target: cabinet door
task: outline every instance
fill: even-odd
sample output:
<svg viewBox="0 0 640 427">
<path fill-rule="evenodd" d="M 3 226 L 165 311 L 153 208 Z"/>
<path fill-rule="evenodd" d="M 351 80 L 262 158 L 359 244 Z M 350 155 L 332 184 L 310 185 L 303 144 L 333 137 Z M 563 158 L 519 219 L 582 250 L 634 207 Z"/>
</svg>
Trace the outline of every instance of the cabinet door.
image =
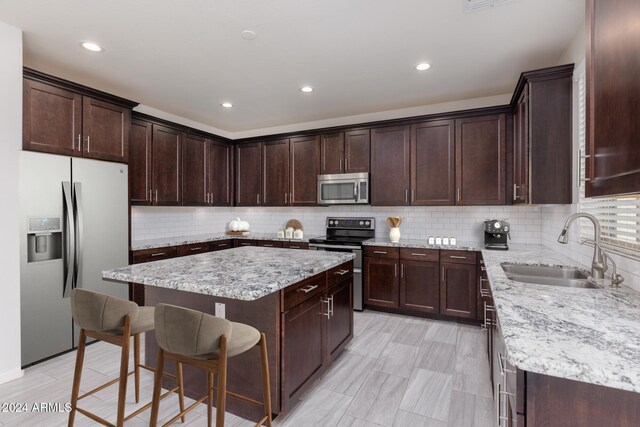
<svg viewBox="0 0 640 427">
<path fill-rule="evenodd" d="M 207 168 L 208 173 L 207 190 L 209 197 L 209 204 L 213 206 L 232 206 L 232 184 L 233 146 L 215 141 L 210 141 L 207 156 L 208 161 Z"/>
<path fill-rule="evenodd" d="M 394 259 L 374 258 L 365 257 L 364 262 L 364 277 L 365 281 L 364 292 L 364 301 L 366 305 L 398 308 L 399 302 L 398 260 Z"/>
<path fill-rule="evenodd" d="M 234 241 L 229 239 L 229 240 L 212 241 L 210 244 L 211 251 L 216 251 L 230 249 L 234 247 Z"/>
<path fill-rule="evenodd" d="M 236 178 L 235 182 L 236 206 L 260 206 L 260 194 L 262 178 L 262 143 L 252 143 L 250 144 L 244 144 L 236 146 L 236 166 L 235 170 Z"/>
<path fill-rule="evenodd" d="M 456 205 L 501 205 L 505 203 L 505 118 L 504 114 L 461 119 L 456 120 Z"/>
<path fill-rule="evenodd" d="M 439 262 L 427 262 L 403 260 L 401 262 L 400 296 L 399 307 L 415 311 L 419 311 L 427 313 L 439 313 L 440 288 L 439 271 Z"/>
<path fill-rule="evenodd" d="M 129 143 L 131 116 L 131 109 L 84 96 L 83 101 L 83 157 L 127 163 L 129 155 Z"/>
<path fill-rule="evenodd" d="M 176 247 L 176 256 L 179 257 L 194 255 L 204 253 L 211 252 L 210 242 L 203 242 L 201 243 L 189 244 L 181 245 Z"/>
<path fill-rule="evenodd" d="M 638 135 L 640 135 L 640 91 L 638 85 L 640 73 L 640 55 L 638 49 L 638 35 L 637 24 L 640 19 L 640 2 L 633 0 L 601 1 L 588 0 L 587 5 L 587 37 L 588 43 L 586 59 L 587 102 L 586 107 L 587 122 L 586 129 L 588 162 L 587 171 L 586 196 L 590 197 L 634 193 L 640 192 L 640 151 L 638 147 Z"/>
<path fill-rule="evenodd" d="M 393 127 L 378 128 L 371 131 L 371 204 L 381 206 L 394 206 L 407 205 L 409 201 L 409 189 L 410 181 L 409 176 L 410 166 L 409 162 L 410 154 L 410 126 L 397 126 Z"/>
<path fill-rule="evenodd" d="M 152 127 L 151 123 L 134 119 L 131 124 L 130 139 L 129 171 L 130 191 L 131 205 L 152 205 Z"/>
<path fill-rule="evenodd" d="M 318 295 L 294 307 L 282 315 L 282 391 L 283 405 L 285 410 L 293 406 L 291 403 L 297 393 L 303 390 L 305 385 L 310 386 L 316 374 L 323 366 L 325 358 L 324 327 L 324 314 L 327 306 L 322 302 L 322 298 Z"/>
<path fill-rule="evenodd" d="M 453 205 L 455 200 L 455 170 L 455 158 L 454 121 L 435 121 L 416 124 L 411 126 L 411 205 Z"/>
<path fill-rule="evenodd" d="M 203 137 L 183 133 L 182 146 L 182 206 L 200 206 L 208 204 L 208 200 L 206 192 L 206 186 L 207 170 L 209 166 L 207 161 L 206 152 L 209 140 Z"/>
<path fill-rule="evenodd" d="M 290 191 L 289 182 L 290 163 L 289 154 L 289 139 L 266 142 L 263 145 L 263 153 L 262 206 L 284 206 L 289 204 L 289 195 Z"/>
<path fill-rule="evenodd" d="M 283 247 L 283 243 L 282 241 L 268 240 L 258 240 L 257 242 L 257 246 L 262 247 L 266 247 L 281 248 Z"/>
<path fill-rule="evenodd" d="M 317 136 L 292 138 L 290 145 L 291 172 L 290 173 L 291 180 L 289 204 L 297 206 L 312 206 L 317 204 L 317 176 L 320 171 L 320 138 Z"/>
<path fill-rule="evenodd" d="M 321 136 L 321 163 L 320 174 L 335 174 L 344 172 L 344 133 L 338 132 L 339 133 L 326 134 Z"/>
<path fill-rule="evenodd" d="M 332 309 L 332 315 L 327 321 L 327 348 L 329 360 L 334 360 L 346 344 L 353 336 L 353 282 L 351 278 L 342 282 L 328 291 L 328 299 Z"/>
<path fill-rule="evenodd" d="M 73 156 L 81 156 L 81 144 L 82 96 L 73 92 L 24 78 L 23 83 L 23 149 Z"/>
<path fill-rule="evenodd" d="M 529 186 L 528 185 L 529 127 L 529 85 L 526 84 L 515 108 L 514 121 L 514 150 L 513 173 L 513 204 L 528 203 Z"/>
<path fill-rule="evenodd" d="M 345 132 L 344 138 L 344 156 L 345 160 L 344 167 L 345 172 L 350 173 L 354 173 L 369 172 L 370 168 L 370 133 L 369 129 L 362 129 Z"/>
<path fill-rule="evenodd" d="M 440 279 L 441 277 L 440 295 L 440 313 L 444 315 L 474 319 L 476 316 L 476 301 L 477 296 L 476 281 L 476 264 L 468 264 L 440 263 L 441 270 Z"/>
<path fill-rule="evenodd" d="M 155 205 L 180 205 L 180 178 L 181 164 L 180 160 L 181 154 L 181 135 L 179 131 L 171 128 L 153 124 L 153 141 L 152 145 L 153 159 L 153 183 L 152 183 L 154 202 Z"/>
<path fill-rule="evenodd" d="M 132 263 L 135 264 L 143 263 L 160 260 L 172 258 L 176 257 L 177 253 L 177 250 L 175 246 L 170 247 L 166 247 L 133 251 L 132 256 Z"/>
</svg>

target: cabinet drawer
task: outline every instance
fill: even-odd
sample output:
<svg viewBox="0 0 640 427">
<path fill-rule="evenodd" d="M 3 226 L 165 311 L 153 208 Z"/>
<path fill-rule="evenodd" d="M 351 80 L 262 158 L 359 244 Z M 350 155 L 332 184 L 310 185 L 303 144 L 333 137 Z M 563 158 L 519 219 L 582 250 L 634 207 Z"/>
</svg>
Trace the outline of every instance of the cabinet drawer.
<svg viewBox="0 0 640 427">
<path fill-rule="evenodd" d="M 364 246 L 364 257 L 386 258 L 390 258 L 399 259 L 399 248 L 386 247 L 380 246 Z"/>
<path fill-rule="evenodd" d="M 345 263 L 331 269 L 327 273 L 327 287 L 329 290 L 332 286 L 336 285 L 353 276 L 353 261 Z"/>
<path fill-rule="evenodd" d="M 211 249 L 211 251 L 215 251 L 233 248 L 234 247 L 233 242 L 232 240 L 222 240 L 218 241 L 214 241 L 210 243 Z"/>
<path fill-rule="evenodd" d="M 235 248 L 236 247 L 249 246 L 258 246 L 258 241 L 249 239 L 236 239 L 234 243 Z"/>
<path fill-rule="evenodd" d="M 179 257 L 197 254 L 208 252 L 210 251 L 210 242 L 204 242 L 202 243 L 197 243 L 177 246 L 177 256 Z"/>
<path fill-rule="evenodd" d="M 283 247 L 283 243 L 282 241 L 262 240 L 258 240 L 257 242 L 257 246 L 262 247 L 270 247 L 281 248 Z"/>
<path fill-rule="evenodd" d="M 296 249 L 309 249 L 309 244 L 306 242 L 283 242 L 282 246 L 283 248 Z"/>
<path fill-rule="evenodd" d="M 429 261 L 434 262 L 438 262 L 440 258 L 440 251 L 436 249 L 405 248 L 400 248 L 400 258 L 404 260 Z"/>
<path fill-rule="evenodd" d="M 440 251 L 440 262 L 458 263 L 471 264 L 476 264 L 477 257 L 477 253 L 472 251 L 465 251 L 445 250 Z"/>
<path fill-rule="evenodd" d="M 326 289 L 326 273 L 322 273 L 285 288 L 282 292 L 283 303 L 282 303 L 283 311 L 286 311 L 310 298 L 322 294 Z"/>
<path fill-rule="evenodd" d="M 135 264 L 148 262 L 171 258 L 175 257 L 177 252 L 175 247 L 166 247 L 133 251 L 132 258 L 132 263 Z"/>
</svg>

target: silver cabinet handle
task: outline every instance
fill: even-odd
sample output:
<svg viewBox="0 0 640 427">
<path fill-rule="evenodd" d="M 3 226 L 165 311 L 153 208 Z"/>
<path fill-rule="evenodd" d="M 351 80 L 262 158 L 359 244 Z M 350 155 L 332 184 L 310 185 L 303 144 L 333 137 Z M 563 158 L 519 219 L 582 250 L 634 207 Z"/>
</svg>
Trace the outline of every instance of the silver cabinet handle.
<svg viewBox="0 0 640 427">
<path fill-rule="evenodd" d="M 401 265 L 401 278 L 404 278 L 404 265 L 403 263 L 399 264 Z"/>
<path fill-rule="evenodd" d="M 408 189 L 405 189 L 405 203 L 408 203 Z"/>
<path fill-rule="evenodd" d="M 461 200 L 460 187 L 457 187 L 457 201 L 460 201 Z"/>
<path fill-rule="evenodd" d="M 516 371 L 509 369 L 506 368 L 506 364 L 504 360 L 504 356 L 500 353 L 498 353 L 498 357 L 500 373 L 503 376 L 508 373 L 514 374 L 517 372 Z"/>
<path fill-rule="evenodd" d="M 293 193 L 291 193 L 293 192 L 289 193 L 289 203 L 292 204 L 293 204 Z"/>
<path fill-rule="evenodd" d="M 398 278 L 398 265 L 396 262 L 394 265 L 394 277 Z"/>
<path fill-rule="evenodd" d="M 190 248 L 190 252 L 191 251 L 201 250 L 203 248 L 201 247 L 196 247 L 194 248 Z"/>
<path fill-rule="evenodd" d="M 150 255 L 153 257 L 154 257 L 166 255 L 166 253 L 164 252 L 160 252 L 158 253 L 154 253 Z"/>
<path fill-rule="evenodd" d="M 153 203 L 153 190 L 151 189 L 149 189 L 149 202 L 152 203 Z"/>
<path fill-rule="evenodd" d="M 90 136 L 87 136 L 87 153 L 91 152 L 90 151 Z"/>
<path fill-rule="evenodd" d="M 486 301 L 483 301 L 483 323 L 481 324 L 481 328 L 486 330 L 487 329 L 487 306 Z"/>
<path fill-rule="evenodd" d="M 412 188 L 411 193 L 411 202 L 414 202 L 415 200 L 415 188 Z"/>
<path fill-rule="evenodd" d="M 387 254 L 387 252 L 385 251 L 378 251 L 374 250 L 373 253 L 376 254 Z"/>
<path fill-rule="evenodd" d="M 446 282 L 446 271 L 444 265 L 442 268 L 442 281 L 445 282 Z"/>
<path fill-rule="evenodd" d="M 285 205 L 288 204 L 288 193 L 285 193 Z"/>
<path fill-rule="evenodd" d="M 324 305 L 325 302 L 327 305 L 327 311 L 325 314 L 321 309 L 322 315 L 327 317 L 327 319 L 330 319 L 331 315 L 331 302 L 330 298 L 325 299 L 321 299 L 321 301 Z"/>
<path fill-rule="evenodd" d="M 78 151 L 81 151 L 81 135 L 79 134 L 78 133 L 77 140 Z"/>
<path fill-rule="evenodd" d="M 345 158 L 345 173 L 348 169 L 348 158 Z"/>
<path fill-rule="evenodd" d="M 261 246 L 266 247 L 272 247 L 275 245 L 271 244 L 264 244 Z"/>
<path fill-rule="evenodd" d="M 310 285 L 304 288 L 301 288 L 297 291 L 304 292 L 305 294 L 310 292 L 315 289 L 318 288 L 318 285 Z"/>
<path fill-rule="evenodd" d="M 428 254 L 422 253 L 410 253 L 411 256 L 425 256 Z"/>
<path fill-rule="evenodd" d="M 342 166 L 343 159 L 341 157 L 339 160 L 339 170 L 341 173 L 343 169 L 342 168 L 343 164 Z"/>
<path fill-rule="evenodd" d="M 260 205 L 260 195 L 258 192 L 257 197 L 257 205 Z"/>
<path fill-rule="evenodd" d="M 155 202 L 158 203 L 158 191 L 156 188 L 155 193 Z"/>
<path fill-rule="evenodd" d="M 351 270 L 342 270 L 334 272 L 335 275 L 339 275 L 342 276 L 348 273 Z"/>
<path fill-rule="evenodd" d="M 513 184 L 513 199 L 515 202 L 518 198 L 517 197 L 517 189 L 520 187 L 516 184 Z"/>
<path fill-rule="evenodd" d="M 219 247 L 229 246 L 228 245 L 227 243 L 222 243 L 217 245 Z"/>
<path fill-rule="evenodd" d="M 482 266 L 481 269 L 481 271 L 486 271 L 487 270 L 486 267 Z"/>
<path fill-rule="evenodd" d="M 453 255 L 449 255 L 449 258 L 458 259 L 467 259 L 467 257 L 465 256 L 459 256 Z"/>
</svg>

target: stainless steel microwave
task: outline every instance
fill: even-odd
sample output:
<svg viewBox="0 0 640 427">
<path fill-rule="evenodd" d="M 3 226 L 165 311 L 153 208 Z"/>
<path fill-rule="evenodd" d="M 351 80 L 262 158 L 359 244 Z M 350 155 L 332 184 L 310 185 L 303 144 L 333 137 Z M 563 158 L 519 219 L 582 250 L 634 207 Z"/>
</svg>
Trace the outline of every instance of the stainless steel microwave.
<svg viewBox="0 0 640 427">
<path fill-rule="evenodd" d="M 323 205 L 348 204 L 369 204 L 369 173 L 351 173 L 349 174 L 338 174 L 318 175 L 317 186 L 318 204 Z"/>
</svg>

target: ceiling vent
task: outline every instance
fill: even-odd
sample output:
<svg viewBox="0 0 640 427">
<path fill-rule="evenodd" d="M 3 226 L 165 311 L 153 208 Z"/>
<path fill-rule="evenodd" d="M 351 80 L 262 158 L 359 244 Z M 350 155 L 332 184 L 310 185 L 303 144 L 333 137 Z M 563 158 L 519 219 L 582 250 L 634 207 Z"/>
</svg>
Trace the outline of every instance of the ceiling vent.
<svg viewBox="0 0 640 427">
<path fill-rule="evenodd" d="M 509 3 L 513 2 L 515 0 L 463 0 L 463 7 L 465 12 L 474 12 L 482 10 L 488 9 L 499 6 Z"/>
</svg>

